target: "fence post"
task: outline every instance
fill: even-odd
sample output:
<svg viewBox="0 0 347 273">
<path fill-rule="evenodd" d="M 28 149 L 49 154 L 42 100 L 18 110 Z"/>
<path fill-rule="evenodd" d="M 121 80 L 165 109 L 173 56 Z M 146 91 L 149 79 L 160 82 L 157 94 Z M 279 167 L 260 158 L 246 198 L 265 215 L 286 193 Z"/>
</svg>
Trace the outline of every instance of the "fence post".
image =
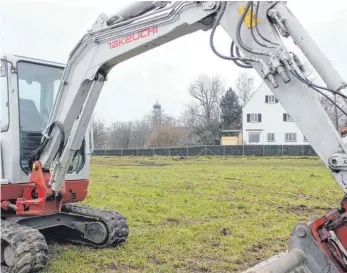
<svg viewBox="0 0 347 273">
<path fill-rule="evenodd" d="M 106 156 L 106 145 L 104 145 L 104 156 Z"/>
<path fill-rule="evenodd" d="M 243 149 L 243 155 L 242 153 L 243 157 L 245 155 L 244 146 L 244 141 L 242 145 Z"/>
<path fill-rule="evenodd" d="M 171 156 L 170 147 L 169 148 L 169 156 Z"/>
<path fill-rule="evenodd" d="M 205 148 L 205 157 L 207 155 L 206 144 L 204 150 Z"/>
<path fill-rule="evenodd" d="M 301 155 L 304 156 L 304 145 L 302 145 L 301 150 Z"/>
<path fill-rule="evenodd" d="M 281 145 L 282 149 L 282 157 L 283 155 L 283 145 Z"/>
<path fill-rule="evenodd" d="M 138 156 L 138 148 L 136 148 L 136 156 Z"/>
<path fill-rule="evenodd" d="M 265 146 L 263 143 L 263 155 L 264 157 L 264 152 Z"/>
<path fill-rule="evenodd" d="M 121 158 L 123 156 L 122 153 L 122 148 L 120 149 L 121 151 Z"/>
<path fill-rule="evenodd" d="M 154 146 L 153 149 L 153 154 L 152 154 L 154 157 Z"/>
<path fill-rule="evenodd" d="M 188 145 L 186 148 L 187 154 L 187 158 L 189 155 Z"/>
<path fill-rule="evenodd" d="M 223 145 L 223 154 L 225 157 L 225 145 Z"/>
</svg>

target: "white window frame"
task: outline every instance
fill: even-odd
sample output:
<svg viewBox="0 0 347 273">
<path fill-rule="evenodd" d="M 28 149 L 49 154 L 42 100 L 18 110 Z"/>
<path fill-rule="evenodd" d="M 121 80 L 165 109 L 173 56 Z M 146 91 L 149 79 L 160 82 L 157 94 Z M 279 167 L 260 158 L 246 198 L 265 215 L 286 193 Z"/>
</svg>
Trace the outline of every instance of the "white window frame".
<svg viewBox="0 0 347 273">
<path fill-rule="evenodd" d="M 268 95 L 268 103 L 270 104 L 272 104 L 276 103 L 276 97 L 273 95 Z"/>
<path fill-rule="evenodd" d="M 255 122 L 253 123 L 259 122 L 258 119 L 258 114 L 252 113 L 250 115 L 250 122 Z"/>
<path fill-rule="evenodd" d="M 259 132 L 250 132 L 249 131 L 248 136 L 249 143 L 260 143 L 260 137 L 261 133 Z M 251 141 L 251 135 L 258 135 L 259 136 L 259 140 L 257 142 L 253 141 Z"/>
<path fill-rule="evenodd" d="M 275 142 L 275 133 L 268 133 L 267 136 L 267 142 Z M 270 140 L 270 136 L 274 136 L 271 138 Z"/>
<path fill-rule="evenodd" d="M 297 142 L 297 134 L 295 133 L 285 133 L 285 142 Z"/>
</svg>

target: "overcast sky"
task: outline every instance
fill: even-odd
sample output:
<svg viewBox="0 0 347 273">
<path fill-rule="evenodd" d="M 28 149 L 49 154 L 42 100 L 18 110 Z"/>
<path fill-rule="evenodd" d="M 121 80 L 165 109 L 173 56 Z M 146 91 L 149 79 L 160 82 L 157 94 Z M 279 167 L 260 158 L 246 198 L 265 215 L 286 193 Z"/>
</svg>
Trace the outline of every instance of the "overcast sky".
<svg viewBox="0 0 347 273">
<path fill-rule="evenodd" d="M 223 60 L 214 55 L 209 46 L 209 32 L 200 31 L 193 34 L 179 39 L 138 56 L 119 65 L 113 69 L 109 75 L 109 80 L 103 89 L 95 110 L 96 114 L 108 123 L 120 120 L 130 120 L 141 119 L 143 115 L 149 112 L 157 99 L 162 105 L 165 112 L 176 117 L 180 115 L 189 99 L 187 88 L 190 82 L 194 80 L 201 72 L 212 76 L 218 74 L 223 80 L 226 87 L 234 87 L 236 77 L 242 70 L 238 68 L 231 62 Z M 100 13 L 113 14 L 120 8 L 127 5 L 128 1 L 103 0 L 39 0 L 35 1 L 27 0 L 0 0 L 0 32 L 1 36 L 0 51 L 4 54 L 14 54 L 66 63 L 68 55 L 79 39 L 92 25 Z M 288 1 L 288 5 L 343 77 L 347 79 L 346 56 L 347 41 L 345 24 L 347 17 L 347 1 L 342 0 L 322 1 L 296 1 Z M 215 46 L 227 55 L 230 40 L 221 28 L 217 30 Z"/>
</svg>

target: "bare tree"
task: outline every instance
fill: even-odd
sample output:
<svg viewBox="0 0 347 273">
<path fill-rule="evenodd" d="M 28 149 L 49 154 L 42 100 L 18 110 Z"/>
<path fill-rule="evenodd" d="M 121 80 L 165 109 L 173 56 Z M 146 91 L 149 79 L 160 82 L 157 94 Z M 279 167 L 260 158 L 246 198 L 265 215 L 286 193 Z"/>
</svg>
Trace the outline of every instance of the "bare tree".
<svg viewBox="0 0 347 273">
<path fill-rule="evenodd" d="M 137 121 L 136 120 L 133 124 L 133 137 L 131 147 L 138 148 L 143 148 L 147 147 L 147 140 L 151 130 L 151 126 L 150 122 L 146 119 L 144 117 L 144 119 Z"/>
<path fill-rule="evenodd" d="M 193 128 L 183 126 L 179 124 L 163 124 L 165 125 L 158 126 L 152 130 L 148 138 L 148 146 L 153 147 L 159 147 L 176 146 L 189 145 L 198 144 L 198 136 L 194 132 Z"/>
<path fill-rule="evenodd" d="M 327 113 L 335 127 L 338 130 L 345 126 L 347 126 L 347 119 L 346 115 L 339 110 L 335 105 L 334 105 L 335 102 L 336 104 L 344 110 L 347 111 L 346 102 L 339 96 L 335 96 L 327 92 L 325 92 L 325 93 L 334 103 L 333 103 L 330 101 L 325 97 L 321 95 L 319 95 L 319 99 L 323 107 Z"/>
<path fill-rule="evenodd" d="M 199 137 L 192 128 L 185 126 L 179 126 L 178 128 L 180 137 L 178 145 L 183 146 L 199 144 Z"/>
<path fill-rule="evenodd" d="M 108 146 L 112 148 L 129 148 L 132 137 L 132 132 L 133 122 L 129 121 L 130 122 L 119 122 L 113 123 L 110 127 L 109 131 Z"/>
<path fill-rule="evenodd" d="M 93 137 L 94 145 L 94 149 L 98 150 L 99 149 L 103 149 L 106 143 L 108 138 L 107 133 L 107 128 L 104 122 L 99 118 L 94 115 L 93 115 L 92 119 Z"/>
<path fill-rule="evenodd" d="M 178 145 L 180 138 L 180 134 L 178 128 L 172 126 L 167 124 L 168 125 L 165 125 L 159 126 L 154 129 L 149 136 L 148 141 L 148 145 L 152 147 L 157 147 L 174 146 Z"/>
<path fill-rule="evenodd" d="M 196 103 L 196 110 L 195 108 L 196 115 L 200 116 L 206 120 L 210 120 L 216 118 L 219 112 L 219 108 L 218 108 L 221 96 L 224 90 L 222 84 L 221 80 L 218 76 L 210 78 L 205 75 L 200 75 L 197 80 L 192 83 L 189 88 L 189 94 L 195 99 Z"/>
<path fill-rule="evenodd" d="M 224 93 L 224 88 L 221 79 L 217 76 L 211 78 L 205 75 L 201 75 L 194 81 L 193 81 L 189 87 L 189 93 L 193 99 L 192 101 L 182 115 L 182 120 L 185 125 L 192 127 L 203 143 L 208 144 L 212 144 L 215 140 L 219 138 L 220 116 L 220 108 L 219 106 L 222 94 Z"/>
<path fill-rule="evenodd" d="M 199 128 L 203 127 L 203 125 L 204 121 L 202 116 L 200 115 L 196 109 L 198 109 L 198 107 L 197 103 L 193 102 L 191 102 L 191 103 L 187 105 L 186 109 L 181 115 L 181 121 L 184 125 L 189 127 L 193 129 L 194 131 L 198 133 L 199 129 Z"/>
<path fill-rule="evenodd" d="M 336 104 L 340 107 L 346 111 L 347 111 L 347 102 L 345 102 L 343 98 L 335 94 L 332 94 L 323 90 L 320 90 L 329 97 L 334 103 L 333 103 L 328 99 L 322 95 L 317 93 L 317 95 L 323 107 L 327 113 L 335 127 L 337 131 L 338 130 L 342 127 L 347 125 L 347 118 L 338 108 L 335 104 Z M 308 61 L 304 63 L 304 71 L 305 76 L 309 81 L 314 82 L 315 82 L 320 78 L 319 75 L 312 65 L 308 62 Z"/>
<path fill-rule="evenodd" d="M 248 102 L 252 96 L 255 91 L 254 88 L 254 78 L 247 72 L 243 72 L 241 73 L 240 73 L 236 81 L 236 91 L 241 103 L 241 106 L 244 107 Z"/>
</svg>

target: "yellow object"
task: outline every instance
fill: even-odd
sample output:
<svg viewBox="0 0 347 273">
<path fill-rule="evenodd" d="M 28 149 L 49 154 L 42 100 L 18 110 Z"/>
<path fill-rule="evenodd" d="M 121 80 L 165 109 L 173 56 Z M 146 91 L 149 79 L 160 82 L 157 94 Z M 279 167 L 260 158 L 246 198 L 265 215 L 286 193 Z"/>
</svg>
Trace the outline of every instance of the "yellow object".
<svg viewBox="0 0 347 273">
<path fill-rule="evenodd" d="M 242 145 L 242 137 L 240 136 L 222 136 L 221 139 L 221 145 Z"/>
<path fill-rule="evenodd" d="M 33 167 L 33 168 L 31 169 L 36 170 L 36 164 L 34 162 Z"/>
<path fill-rule="evenodd" d="M 249 9 L 244 20 L 245 23 L 248 29 L 249 28 L 251 27 L 251 9 Z M 258 17 L 256 21 L 255 12 L 253 9 L 253 18 L 252 27 L 253 27 L 260 22 L 260 20 Z M 242 15 L 246 7 L 246 5 L 243 5 L 239 10 L 238 12 L 240 16 L 241 15 Z"/>
</svg>

